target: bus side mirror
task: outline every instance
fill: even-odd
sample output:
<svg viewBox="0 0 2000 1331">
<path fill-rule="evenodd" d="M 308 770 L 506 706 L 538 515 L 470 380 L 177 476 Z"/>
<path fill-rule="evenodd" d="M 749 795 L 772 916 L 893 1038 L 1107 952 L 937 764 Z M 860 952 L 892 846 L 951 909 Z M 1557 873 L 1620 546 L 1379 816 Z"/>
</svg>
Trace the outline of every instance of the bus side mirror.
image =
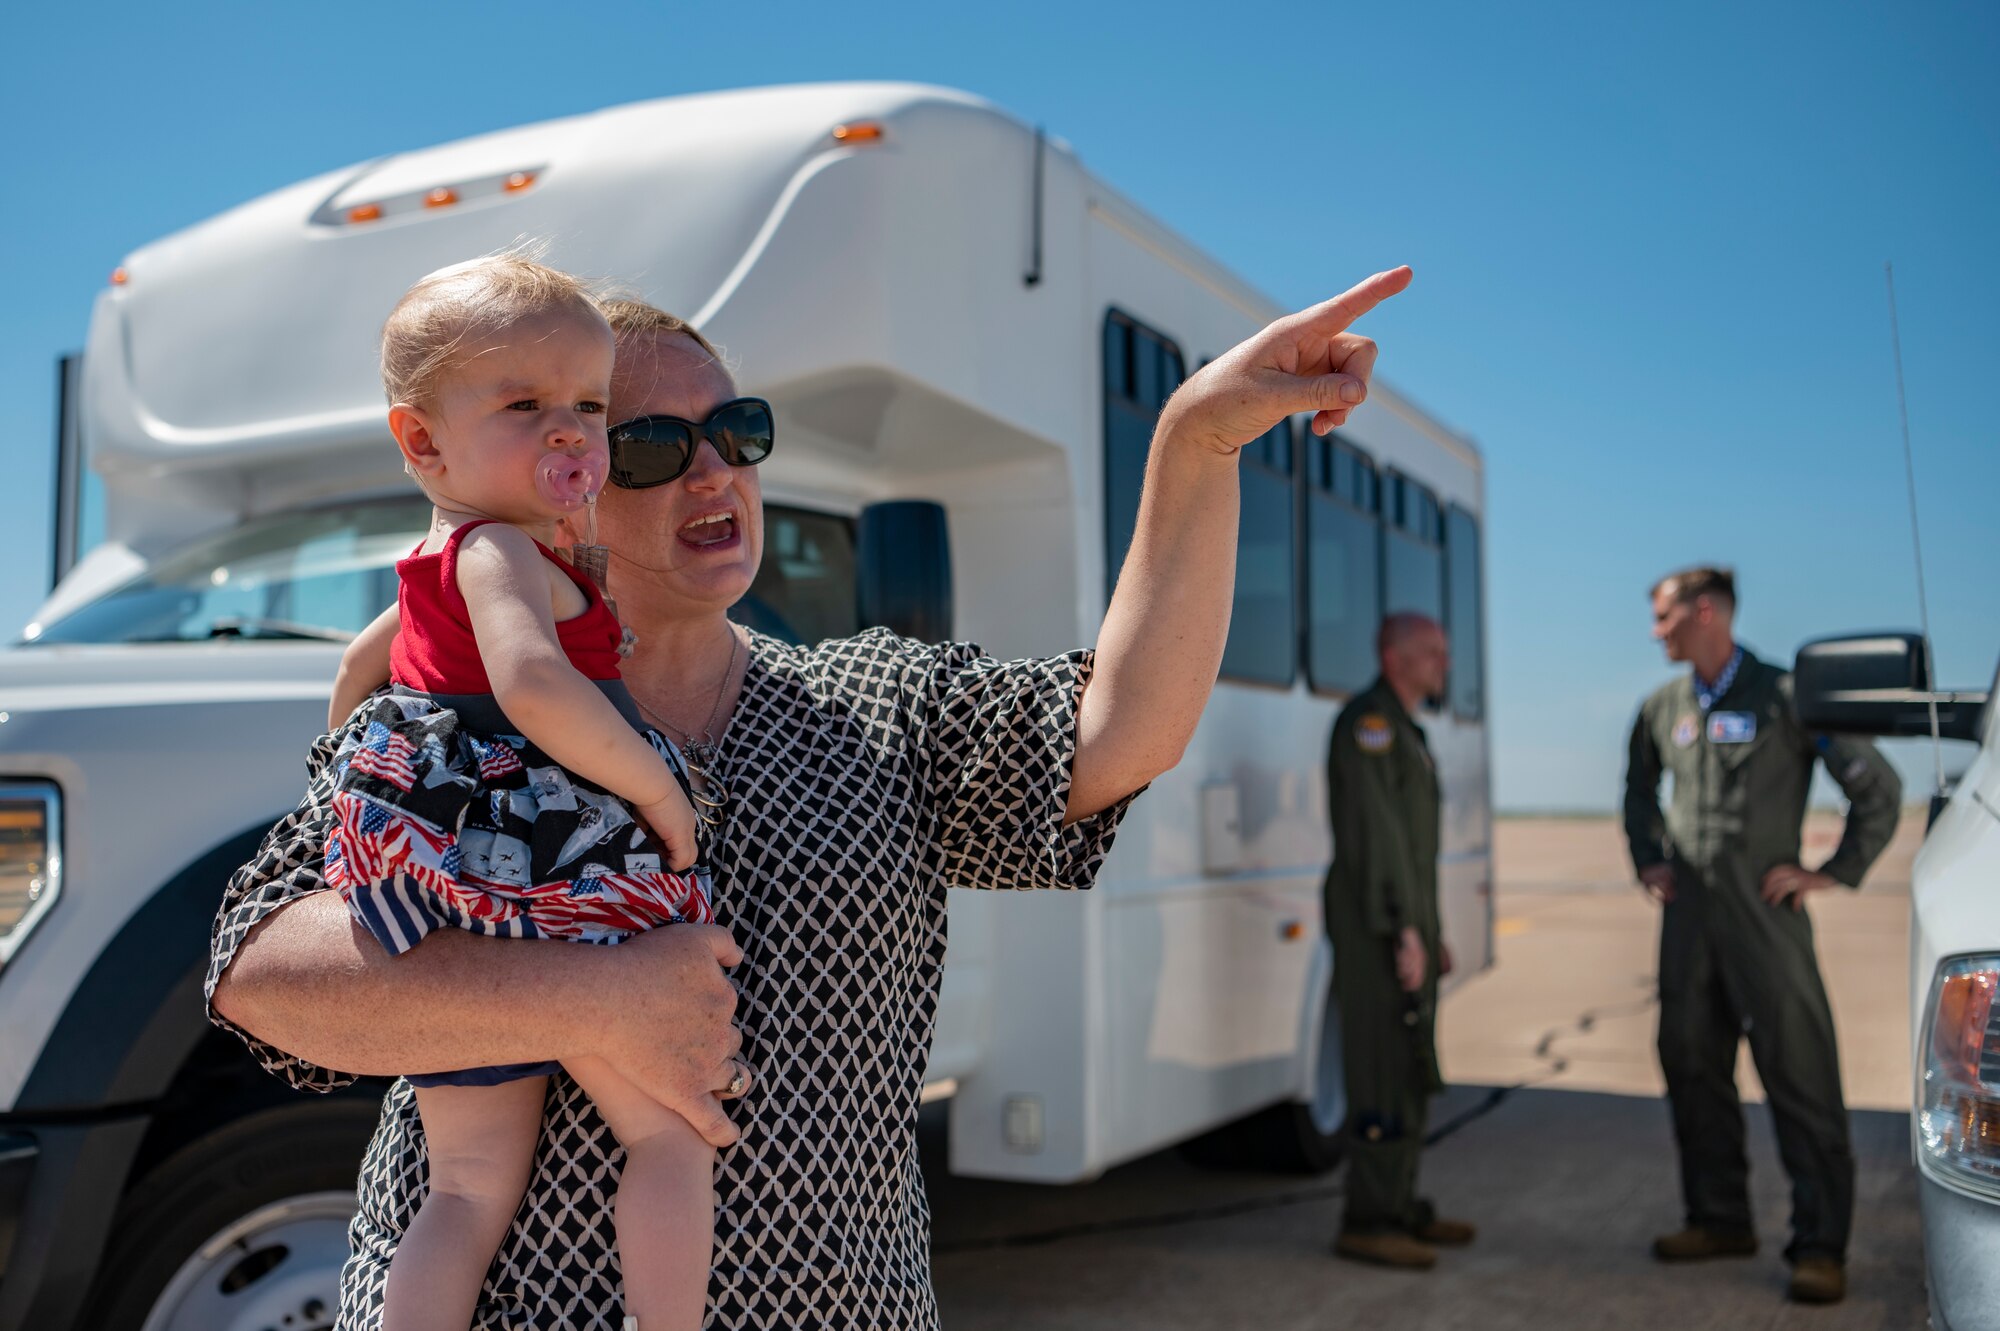
<svg viewBox="0 0 2000 1331">
<path fill-rule="evenodd" d="M 870 504 L 860 514 L 857 536 L 857 596 L 861 627 L 885 626 L 900 635 L 933 644 L 951 637 L 953 621 L 952 579 L 947 516 L 942 504 L 921 500 L 897 500 Z"/>
<path fill-rule="evenodd" d="M 1931 706 L 1935 701 L 1940 737 L 1977 741 L 1986 697 L 1983 693 L 1929 692 L 1928 644 L 1916 633 L 1879 633 L 1818 640 L 1801 647 L 1794 668 L 1795 702 L 1800 721 L 1808 730 L 1839 734 L 1912 737 L 1929 735 Z"/>
</svg>

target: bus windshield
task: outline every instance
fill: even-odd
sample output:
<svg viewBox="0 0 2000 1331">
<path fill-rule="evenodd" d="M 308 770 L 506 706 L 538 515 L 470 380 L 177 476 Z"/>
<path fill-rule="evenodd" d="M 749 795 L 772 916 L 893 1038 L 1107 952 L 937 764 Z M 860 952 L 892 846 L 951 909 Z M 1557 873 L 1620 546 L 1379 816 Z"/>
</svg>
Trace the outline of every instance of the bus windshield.
<svg viewBox="0 0 2000 1331">
<path fill-rule="evenodd" d="M 152 643 L 224 640 L 348 640 L 396 599 L 396 564 L 425 538 L 431 507 L 421 496 L 277 514 L 246 522 L 167 555 L 133 580 L 42 628 L 31 643 Z M 808 643 L 857 631 L 852 523 L 842 518 L 772 504 L 765 511 L 765 550 L 756 582 L 731 617 L 787 641 Z"/>
<path fill-rule="evenodd" d="M 421 542 L 430 522 L 430 505 L 421 495 L 402 499 L 301 511 L 255 519 L 203 539 L 166 556 L 131 581 L 43 628 L 34 643 L 152 643 L 233 638 L 346 640 L 358 632 L 395 599 L 397 561 Z"/>
</svg>

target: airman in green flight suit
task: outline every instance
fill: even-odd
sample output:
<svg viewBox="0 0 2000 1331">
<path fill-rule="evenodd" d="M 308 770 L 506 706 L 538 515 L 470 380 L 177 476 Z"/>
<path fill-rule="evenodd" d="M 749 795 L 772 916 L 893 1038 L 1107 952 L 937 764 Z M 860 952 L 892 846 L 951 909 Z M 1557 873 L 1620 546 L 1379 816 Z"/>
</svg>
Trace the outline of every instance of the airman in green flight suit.
<svg viewBox="0 0 2000 1331">
<path fill-rule="evenodd" d="M 1452 963 L 1440 936 L 1437 876 L 1440 836 L 1440 787 L 1425 735 L 1413 718 L 1423 701 L 1444 691 L 1449 659 L 1445 635 L 1435 620 L 1404 613 L 1383 621 L 1378 637 L 1381 677 L 1346 704 L 1332 727 L 1327 773 L 1335 856 L 1324 886 L 1324 916 L 1334 952 L 1334 989 L 1341 1026 L 1347 1112 L 1347 1202 L 1335 1253 L 1356 1260 L 1420 1270 L 1435 1264 L 1438 1244 L 1461 1245 L 1474 1239 L 1472 1225 L 1442 1218 L 1415 1191 L 1429 1097 L 1443 1088 L 1433 1045 L 1438 981 Z"/>
<path fill-rule="evenodd" d="M 1654 1253 L 1666 1262 L 1751 1254 L 1756 1250 L 1748 1193 L 1743 1114 L 1733 1074 L 1739 1045 L 1746 1035 L 1772 1110 L 1781 1157 L 1793 1184 L 1790 1297 L 1803 1302 L 1835 1302 L 1845 1293 L 1844 1260 L 1853 1210 L 1854 1168 L 1831 1013 L 1816 960 L 1806 896 L 1837 884 L 1854 888 L 1893 835 L 1900 811 L 1901 781 L 1875 747 L 1865 741 L 1811 734 L 1796 719 L 1790 673 L 1743 650 L 1734 640 L 1735 584 L 1729 571 L 1703 566 L 1670 575 L 1653 588 L 1654 633 L 1671 659 L 1693 668 L 1646 699 L 1631 735 L 1624 807 L 1626 834 L 1640 883 L 1664 907 L 1659 960 L 1659 1054 L 1671 1104 L 1685 1203 L 1685 1228 L 1655 1240 Z M 1850 802 L 1841 843 L 1818 871 L 1800 865 L 1801 829 L 1815 761 L 1823 762 Z M 1672 804 L 1662 816 L 1658 790 L 1663 772 L 1673 776 Z"/>
</svg>

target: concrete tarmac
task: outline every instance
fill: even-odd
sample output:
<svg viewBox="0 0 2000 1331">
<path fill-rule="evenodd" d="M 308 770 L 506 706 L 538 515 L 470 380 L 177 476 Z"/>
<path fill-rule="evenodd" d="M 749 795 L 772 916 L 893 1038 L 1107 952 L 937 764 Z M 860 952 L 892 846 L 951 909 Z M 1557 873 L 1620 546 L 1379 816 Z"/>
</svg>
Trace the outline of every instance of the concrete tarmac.
<svg viewBox="0 0 2000 1331">
<path fill-rule="evenodd" d="M 1858 1163 L 1858 1207 L 1847 1303 L 1828 1309 L 1796 1307 L 1783 1302 L 1788 1191 L 1764 1108 L 1749 1106 L 1753 1196 L 1765 1249 L 1753 1258 L 1669 1268 L 1650 1260 L 1648 1241 L 1681 1221 L 1675 1155 L 1652 1049 L 1656 909 L 1633 888 L 1611 820 L 1505 820 L 1497 830 L 1497 966 L 1454 990 L 1441 1015 L 1441 1056 L 1454 1088 L 1434 1106 L 1433 1125 L 1444 1130 L 1423 1160 L 1424 1187 L 1445 1213 L 1479 1223 L 1482 1237 L 1426 1275 L 1376 1270 L 1331 1257 L 1343 1176 L 1307 1179 L 1201 1170 L 1169 1151 L 1127 1165 L 1088 1185 L 1058 1189 L 931 1176 L 938 1295 L 949 1328 L 1369 1328 L 1373 1331 L 1535 1328 L 1924 1328 L 1926 1321 L 1915 1181 L 1908 1140 L 1907 871 L 1922 825 L 1910 820 L 1863 893 L 1826 893 L 1811 903 L 1842 1045 Z M 1816 817 L 1809 831 L 1808 864 L 1829 852 L 1838 822 Z M 926 1166 L 942 1161 L 941 1119 L 927 1130 Z"/>
<path fill-rule="evenodd" d="M 1440 1055 L 1448 1081 L 1500 1085 L 1521 1083 L 1652 1096 L 1665 1093 L 1653 1046 L 1659 907 L 1635 887 L 1618 827 L 1612 819 L 1503 819 L 1495 825 L 1497 965 L 1454 992 L 1440 1014 Z M 1860 890 L 1832 889 L 1810 895 L 1808 907 L 1839 1037 L 1844 1088 L 1850 1108 L 1907 1110 L 1912 1102 L 1908 981 L 1909 871 L 1925 827 L 1921 811 L 1911 811 Z M 1840 830 L 1839 818 L 1817 813 L 1808 820 L 1803 859 L 1815 865 L 1832 855 Z M 1737 1078 L 1747 1101 L 1764 1098 L 1745 1045 Z"/>
</svg>

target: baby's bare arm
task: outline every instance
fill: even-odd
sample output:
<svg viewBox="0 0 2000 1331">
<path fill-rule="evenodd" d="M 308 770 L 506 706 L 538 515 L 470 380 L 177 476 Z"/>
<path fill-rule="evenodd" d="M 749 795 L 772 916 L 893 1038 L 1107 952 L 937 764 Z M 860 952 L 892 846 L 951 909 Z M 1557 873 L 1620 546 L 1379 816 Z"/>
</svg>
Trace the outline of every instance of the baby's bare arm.
<svg viewBox="0 0 2000 1331">
<path fill-rule="evenodd" d="M 566 579 L 559 580 L 532 540 L 514 528 L 494 524 L 477 529 L 462 542 L 457 575 L 495 699 L 519 731 L 563 768 L 616 793 L 630 803 L 664 843 L 670 869 L 684 869 L 696 860 L 696 818 L 691 804 L 662 757 L 619 713 L 616 707 L 571 664 L 560 643 L 554 596 L 572 592 Z"/>
<path fill-rule="evenodd" d="M 328 730 L 337 729 L 371 692 L 389 681 L 391 648 L 400 624 L 398 606 L 391 605 L 359 634 L 344 651 L 337 673 L 329 708 Z"/>
<path fill-rule="evenodd" d="M 474 530 L 461 544 L 457 575 L 496 702 L 524 736 L 562 766 L 640 806 L 665 800 L 679 788 L 662 757 L 623 718 L 612 703 L 569 662 L 559 639 L 545 558 L 525 534 L 496 523 Z"/>
</svg>

